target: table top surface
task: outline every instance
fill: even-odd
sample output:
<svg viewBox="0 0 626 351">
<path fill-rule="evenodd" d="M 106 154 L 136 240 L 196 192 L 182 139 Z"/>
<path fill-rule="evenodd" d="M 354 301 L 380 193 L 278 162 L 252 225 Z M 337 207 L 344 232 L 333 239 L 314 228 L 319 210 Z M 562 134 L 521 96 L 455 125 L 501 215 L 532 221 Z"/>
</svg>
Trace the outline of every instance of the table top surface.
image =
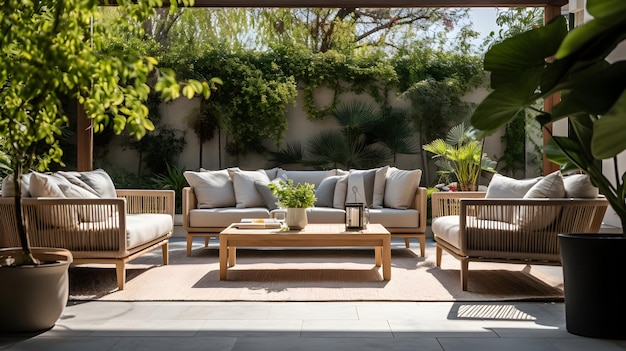
<svg viewBox="0 0 626 351">
<path fill-rule="evenodd" d="M 309 224 L 301 230 L 288 230 L 284 231 L 280 229 L 264 229 L 260 228 L 248 229 L 241 229 L 233 227 L 234 223 L 219 233 L 231 235 L 235 234 L 274 234 L 278 235 L 291 234 L 340 234 L 351 235 L 374 234 L 378 235 L 383 234 L 390 234 L 383 225 L 376 223 L 369 223 L 366 228 L 360 229 L 350 229 L 346 230 L 344 223 L 326 223 L 322 224 Z"/>
</svg>

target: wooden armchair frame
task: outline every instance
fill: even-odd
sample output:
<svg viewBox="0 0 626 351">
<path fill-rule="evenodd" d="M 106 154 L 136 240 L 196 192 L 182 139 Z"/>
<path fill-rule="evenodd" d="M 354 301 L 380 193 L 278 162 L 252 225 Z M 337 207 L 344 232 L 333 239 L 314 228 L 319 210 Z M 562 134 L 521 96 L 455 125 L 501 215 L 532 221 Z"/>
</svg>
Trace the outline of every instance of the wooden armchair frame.
<svg viewBox="0 0 626 351">
<path fill-rule="evenodd" d="M 437 232 L 439 226 L 433 225 L 433 232 L 436 243 L 436 266 L 441 267 L 441 257 L 444 250 L 461 262 L 460 277 L 463 290 L 467 290 L 468 268 L 469 262 L 476 261 L 552 265 L 561 265 L 558 238 L 558 233 L 598 233 L 609 202 L 603 197 L 592 199 L 566 198 L 534 199 L 487 199 L 484 192 L 437 192 L 432 194 L 432 203 L 433 223 L 443 216 L 458 216 L 458 243 Z M 478 214 L 485 213 L 501 217 L 514 216 L 522 211 L 534 214 L 535 218 L 557 214 L 555 219 L 543 228 L 529 228 L 508 222 L 476 219 Z"/>
<path fill-rule="evenodd" d="M 32 247 L 56 247 L 70 250 L 74 258 L 73 264 L 96 263 L 115 264 L 118 288 L 123 291 L 126 279 L 125 263 L 159 247 L 162 247 L 163 264 L 167 265 L 169 260 L 168 245 L 173 229 L 173 225 L 169 232 L 164 233 L 158 237 L 130 248 L 127 233 L 127 215 L 152 213 L 157 214 L 169 214 L 174 219 L 174 190 L 167 190 L 117 189 L 117 198 L 86 199 L 82 198 L 22 198 L 24 219 Z M 1 233 L 0 246 L 11 247 L 19 247 L 20 243 L 17 234 L 14 211 L 15 201 L 13 197 L 0 198 L 0 220 L 5 229 Z M 88 214 L 98 220 L 76 224 L 68 213 L 79 212 Z"/>
</svg>

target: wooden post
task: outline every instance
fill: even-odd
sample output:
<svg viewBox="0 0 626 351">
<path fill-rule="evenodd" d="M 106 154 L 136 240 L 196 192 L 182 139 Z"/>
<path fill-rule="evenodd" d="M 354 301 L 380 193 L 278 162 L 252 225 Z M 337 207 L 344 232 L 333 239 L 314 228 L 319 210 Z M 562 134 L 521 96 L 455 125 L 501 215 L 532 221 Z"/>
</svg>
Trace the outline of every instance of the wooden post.
<svg viewBox="0 0 626 351">
<path fill-rule="evenodd" d="M 93 131 L 92 120 L 88 118 L 82 105 L 78 103 L 77 110 L 77 171 L 89 171 L 93 170 Z"/>
<path fill-rule="evenodd" d="M 556 17 L 561 15 L 561 7 L 557 6 L 549 5 L 544 7 L 544 23 L 547 24 L 551 20 Z M 544 100 L 544 109 L 546 112 L 550 112 L 554 106 L 560 101 L 560 94 L 556 93 L 549 97 Z M 544 152 L 543 157 L 543 174 L 546 175 L 551 173 L 559 169 L 559 165 L 556 164 L 549 161 Z M 551 137 L 549 131 L 543 130 L 543 145 L 545 146 L 547 142 Z M 545 126 L 548 130 L 552 131 L 552 124 Z"/>
</svg>

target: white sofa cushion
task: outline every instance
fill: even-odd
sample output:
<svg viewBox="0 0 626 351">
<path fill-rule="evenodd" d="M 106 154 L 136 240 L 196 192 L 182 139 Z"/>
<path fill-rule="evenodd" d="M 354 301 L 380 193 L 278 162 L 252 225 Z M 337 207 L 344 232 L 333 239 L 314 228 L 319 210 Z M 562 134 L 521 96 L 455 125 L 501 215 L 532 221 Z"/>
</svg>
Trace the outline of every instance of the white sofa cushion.
<svg viewBox="0 0 626 351">
<path fill-rule="evenodd" d="M 405 209 L 410 208 L 421 179 L 421 170 L 401 170 L 391 166 L 386 173 L 386 178 L 383 203 L 385 208 Z"/>
<path fill-rule="evenodd" d="M 543 178 L 541 177 L 520 180 L 512 178 L 497 173 L 493 175 L 486 192 L 485 198 L 521 198 L 536 184 Z M 516 214 L 507 209 L 503 211 L 482 211 L 476 216 L 480 219 L 499 221 L 511 223 L 515 222 Z"/>
<path fill-rule="evenodd" d="M 71 183 L 95 194 L 101 198 L 116 198 L 117 196 L 114 184 L 107 172 L 102 169 L 97 169 L 92 171 L 85 171 L 81 172 L 75 171 L 59 171 L 58 174 L 66 178 Z"/>
<path fill-rule="evenodd" d="M 359 170 L 354 169 L 349 171 L 347 189 L 345 203 L 363 203 L 368 207 L 372 207 L 376 173 L 377 169 Z"/>
<path fill-rule="evenodd" d="M 573 175 L 564 176 L 563 178 L 565 190 L 565 197 L 570 198 L 594 198 L 598 197 L 599 193 L 599 189 L 592 184 L 588 175 L 586 174 L 571 174 Z"/>
<path fill-rule="evenodd" d="M 267 185 L 270 181 L 270 180 L 264 170 L 251 171 L 247 171 L 236 169 L 228 169 L 229 173 L 232 179 L 236 202 L 236 207 L 239 208 L 260 207 L 265 206 L 265 201 L 255 185 L 256 180 L 262 184 Z"/>
<path fill-rule="evenodd" d="M 144 213 L 142 214 L 126 214 L 126 228 L 127 244 L 129 249 L 136 247 L 168 234 L 173 231 L 173 220 L 171 215 L 165 214 Z"/>
<path fill-rule="evenodd" d="M 436 240 L 442 240 L 452 245 L 457 248 L 461 248 L 460 237 L 460 217 L 456 215 L 445 216 L 434 218 L 431 223 L 431 228 L 434 234 Z M 466 228 L 480 228 L 481 233 L 491 232 L 495 238 L 496 237 L 503 232 L 509 232 L 514 233 L 520 230 L 516 224 L 497 221 L 478 219 L 475 217 L 468 216 L 466 219 Z"/>
<path fill-rule="evenodd" d="M 537 209 L 522 207 L 519 212 L 517 223 L 522 229 L 529 230 L 539 230 L 543 229 L 555 221 L 560 212 L 560 207 L 546 207 L 541 209 Z M 536 184 L 524 195 L 523 199 L 542 198 L 563 198 L 565 195 L 564 181 L 560 171 L 556 171 L 543 178 Z"/>
<path fill-rule="evenodd" d="M 189 225 L 193 227 L 220 228 L 224 228 L 233 223 L 240 222 L 242 218 L 270 218 L 270 212 L 266 207 L 246 208 L 227 207 L 225 208 L 201 209 L 194 209 L 189 211 Z"/>
<path fill-rule="evenodd" d="M 184 171 L 184 177 L 193 189 L 198 203 L 198 208 L 207 208 L 234 207 L 236 204 L 235 195 L 233 187 L 233 183 L 227 169 L 216 171 L 202 171 L 198 172 L 192 171 Z"/>
<path fill-rule="evenodd" d="M 370 209 L 369 211 L 370 223 L 379 223 L 388 228 L 415 228 L 419 226 L 419 211 L 415 209 L 400 209 L 384 208 L 382 209 Z"/>
<path fill-rule="evenodd" d="M 60 186 L 63 186 L 66 191 L 73 186 L 67 179 L 57 174 L 45 174 L 36 172 L 32 172 L 30 179 L 30 192 L 33 197 L 38 197 L 67 198 Z M 70 208 L 61 214 L 57 212 L 51 212 L 53 209 L 42 206 L 39 210 L 42 218 L 44 218 L 48 224 L 56 227 L 67 228 L 74 228 L 78 227 L 80 221 L 78 212 L 74 208 Z"/>
<path fill-rule="evenodd" d="M 3 178 L 2 182 L 1 197 L 11 197 L 15 196 L 15 188 L 13 182 L 13 176 L 14 175 L 10 174 Z M 31 197 L 30 190 L 30 178 L 32 173 L 22 174 L 22 178 L 21 191 L 22 197 Z"/>
</svg>

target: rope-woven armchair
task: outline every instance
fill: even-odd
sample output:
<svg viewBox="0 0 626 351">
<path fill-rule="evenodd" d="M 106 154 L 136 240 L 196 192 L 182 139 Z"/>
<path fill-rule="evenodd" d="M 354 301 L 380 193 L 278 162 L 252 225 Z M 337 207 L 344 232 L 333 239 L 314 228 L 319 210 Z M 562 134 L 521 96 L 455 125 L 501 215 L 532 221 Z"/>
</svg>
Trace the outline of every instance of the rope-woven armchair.
<svg viewBox="0 0 626 351">
<path fill-rule="evenodd" d="M 174 190 L 130 190 L 116 190 L 118 198 L 35 198 L 27 197 L 22 199 L 24 217 L 31 247 L 56 247 L 70 250 L 74 258 L 73 264 L 98 263 L 115 264 L 118 288 L 123 290 L 126 280 L 125 263 L 159 247 L 162 247 L 163 264 L 168 265 L 168 242 L 173 230 L 174 204 Z M 16 228 L 13 197 L 0 198 L 0 221 L 5 228 L 0 234 L 0 246 L 9 247 L 20 246 Z"/>
<path fill-rule="evenodd" d="M 598 233 L 609 202 L 603 197 L 589 199 L 577 198 L 535 198 L 531 199 L 485 198 L 485 192 L 434 192 L 432 196 L 432 229 L 436 243 L 436 265 L 440 267 L 443 250 L 461 261 L 460 276 L 462 290 L 467 291 L 469 262 L 475 261 L 551 265 L 561 265 L 558 238 L 559 233 Z"/>
</svg>

